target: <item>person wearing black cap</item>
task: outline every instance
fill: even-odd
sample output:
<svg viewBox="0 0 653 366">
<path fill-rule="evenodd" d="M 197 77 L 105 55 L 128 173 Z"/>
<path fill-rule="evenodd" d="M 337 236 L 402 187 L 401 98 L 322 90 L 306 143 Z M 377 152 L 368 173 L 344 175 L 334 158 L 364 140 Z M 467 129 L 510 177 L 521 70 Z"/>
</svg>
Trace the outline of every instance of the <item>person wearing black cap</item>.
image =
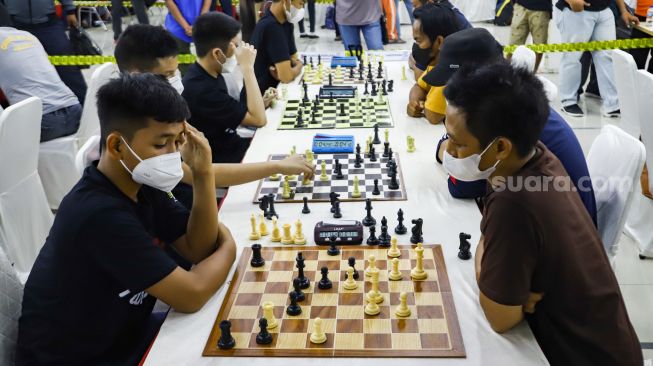
<svg viewBox="0 0 653 366">
<path fill-rule="evenodd" d="M 560 160 L 577 188 L 578 193 L 589 215 L 596 224 L 597 210 L 594 192 L 583 150 L 574 132 L 564 119 L 550 107 L 547 122 L 539 137 L 540 141 Z M 442 46 L 440 54 L 440 65 L 445 67 L 436 68 L 431 72 L 429 80 L 435 87 L 444 86 L 460 67 L 474 65 L 478 67 L 498 62 L 506 62 L 501 56 L 501 49 L 495 39 L 488 31 L 479 28 L 461 31 L 446 38 Z M 485 180 L 461 180 L 449 175 L 448 180 L 449 193 L 456 198 L 479 198 L 485 195 L 487 186 Z M 443 153 L 448 144 L 448 136 L 444 135 L 437 144 L 436 161 L 442 165 Z M 480 50 L 476 58 L 474 55 L 474 48 Z"/>
<path fill-rule="evenodd" d="M 538 139 L 546 123 L 550 108 L 541 83 L 531 72 L 502 63 L 477 67 L 463 66 L 452 78 L 444 92 L 448 101 L 446 130 L 450 138 L 444 157 L 444 165 L 449 174 L 463 180 L 484 179 L 488 185 L 488 192 L 482 202 L 481 236 L 476 250 L 475 263 L 480 305 L 492 329 L 499 333 L 506 332 L 526 320 L 550 365 L 643 365 L 643 359 L 639 341 L 631 323 L 615 276 L 598 233 L 578 196 L 573 192 L 569 176 L 560 161 Z"/>
<path fill-rule="evenodd" d="M 452 7 L 444 4 L 433 4 L 429 3 L 419 8 L 414 11 L 415 21 L 413 25 L 413 35 L 420 54 L 424 53 L 428 55 L 428 64 L 427 69 L 422 75 L 426 75 L 437 63 L 441 44 L 446 37 L 463 29 Z M 411 90 L 407 107 L 407 115 L 414 117 L 425 116 L 430 123 L 437 124 L 443 120 L 446 104 L 442 91 L 442 87 L 435 88 L 431 87 L 420 78 Z"/>
</svg>

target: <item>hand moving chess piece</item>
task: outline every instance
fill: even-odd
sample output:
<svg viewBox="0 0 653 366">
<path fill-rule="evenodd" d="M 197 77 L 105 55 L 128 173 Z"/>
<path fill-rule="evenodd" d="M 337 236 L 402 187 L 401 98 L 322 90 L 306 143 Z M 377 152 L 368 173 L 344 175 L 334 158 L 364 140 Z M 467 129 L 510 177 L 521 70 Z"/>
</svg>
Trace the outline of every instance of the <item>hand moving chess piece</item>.
<svg viewBox="0 0 653 366">
<path fill-rule="evenodd" d="M 252 257 L 250 263 L 251 267 L 261 267 L 265 265 L 265 261 L 261 253 L 262 245 L 257 243 L 251 246 L 252 250 Z"/>
<path fill-rule="evenodd" d="M 272 336 L 268 331 L 268 326 L 266 318 L 261 318 L 259 321 L 260 332 L 257 334 L 256 339 L 256 343 L 264 345 L 271 344 L 273 340 Z"/>
<path fill-rule="evenodd" d="M 410 308 L 407 305 L 407 293 L 405 292 L 401 292 L 399 296 L 400 302 L 395 312 L 395 314 L 399 317 L 406 317 L 410 316 L 411 312 Z"/>
<path fill-rule="evenodd" d="M 221 335 L 218 342 L 218 348 L 225 350 L 233 348 L 235 345 L 235 340 L 231 334 L 231 322 L 227 320 L 221 321 L 219 326 L 221 331 Z"/>
<path fill-rule="evenodd" d="M 459 250 L 458 257 L 461 259 L 466 260 L 470 259 L 472 255 L 470 251 L 471 245 L 468 240 L 471 239 L 471 235 L 464 233 L 461 232 L 459 235 Z"/>
<path fill-rule="evenodd" d="M 263 312 L 263 316 L 266 318 L 267 322 L 267 329 L 273 329 L 277 327 L 278 323 L 278 322 L 274 314 L 274 305 L 271 301 L 267 301 L 262 304 Z"/>
</svg>

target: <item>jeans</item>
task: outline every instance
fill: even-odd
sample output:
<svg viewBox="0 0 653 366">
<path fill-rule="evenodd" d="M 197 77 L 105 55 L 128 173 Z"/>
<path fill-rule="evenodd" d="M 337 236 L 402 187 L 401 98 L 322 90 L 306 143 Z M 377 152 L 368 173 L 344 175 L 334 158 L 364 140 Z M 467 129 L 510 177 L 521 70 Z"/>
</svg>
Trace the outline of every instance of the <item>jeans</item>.
<svg viewBox="0 0 653 366">
<path fill-rule="evenodd" d="M 79 127 L 82 110 L 80 103 L 45 114 L 42 116 L 40 141 L 43 142 L 52 140 L 56 138 L 70 135 L 75 133 Z"/>
<path fill-rule="evenodd" d="M 314 33 L 315 31 L 315 0 L 308 0 L 307 3 L 307 8 L 309 17 L 309 21 L 310 33 Z M 300 33 L 305 33 L 304 21 L 303 19 L 298 23 L 299 27 Z"/>
<path fill-rule="evenodd" d="M 605 9 L 599 12 L 585 11 L 575 13 L 568 9 L 561 10 L 554 8 L 556 24 L 560 32 L 563 43 L 569 43 L 608 40 L 614 40 L 616 36 L 614 17 L 611 9 Z M 609 112 L 619 109 L 619 104 L 614 79 L 612 60 L 610 51 L 592 51 L 592 57 L 596 70 L 599 87 L 603 102 L 603 112 Z M 581 79 L 581 66 L 580 59 L 583 52 L 565 52 L 562 57 L 560 68 L 560 85 L 559 89 L 562 105 L 569 106 L 577 103 L 577 97 Z"/>
<path fill-rule="evenodd" d="M 111 10 L 112 20 L 112 24 L 114 35 L 114 40 L 117 40 L 122 32 L 122 18 L 124 9 L 122 3 L 123 5 L 123 0 L 111 0 L 112 7 Z M 137 17 L 139 24 L 149 24 L 149 19 L 147 15 L 147 11 L 144 0 L 132 0 L 132 5 Z"/>
<path fill-rule="evenodd" d="M 345 25 L 339 24 L 341 36 L 344 44 L 345 50 L 349 50 L 350 45 L 362 45 L 360 37 L 360 33 L 362 31 L 368 50 L 383 50 L 382 36 L 380 24 L 378 21 L 370 24 L 357 26 L 358 25 Z"/>
<path fill-rule="evenodd" d="M 403 1 L 407 9 L 410 18 L 411 24 L 414 23 L 414 19 L 413 10 L 414 12 L 412 1 L 410 0 L 394 0 L 395 1 L 396 15 L 396 26 L 398 37 L 401 38 L 401 27 L 399 14 L 400 10 L 399 9 L 399 5 L 400 1 Z"/>
<path fill-rule="evenodd" d="M 14 21 L 14 26 L 18 29 L 26 31 L 34 35 L 43 46 L 48 55 L 73 55 L 73 50 L 69 40 L 66 34 L 63 21 L 59 18 L 53 16 L 48 22 L 37 24 L 25 24 Z M 79 67 L 75 66 L 57 66 L 55 68 L 64 84 L 76 95 L 80 104 L 84 104 L 87 88 L 86 83 Z"/>
<path fill-rule="evenodd" d="M 583 89 L 589 77 L 589 82 L 585 88 L 587 92 L 592 93 L 596 95 L 600 95 L 600 93 L 597 80 L 596 69 L 593 64 L 592 59 L 592 55 L 590 51 L 585 51 L 582 55 L 580 60 L 581 64 L 581 80 L 580 85 L 578 91 L 578 95 L 582 95 L 585 91 Z"/>
</svg>

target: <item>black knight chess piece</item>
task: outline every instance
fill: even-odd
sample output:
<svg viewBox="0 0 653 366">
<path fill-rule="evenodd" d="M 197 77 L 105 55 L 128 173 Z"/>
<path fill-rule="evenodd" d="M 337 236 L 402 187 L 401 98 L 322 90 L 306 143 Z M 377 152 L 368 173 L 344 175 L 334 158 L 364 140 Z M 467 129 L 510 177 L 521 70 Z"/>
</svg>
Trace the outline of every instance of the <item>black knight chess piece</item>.
<svg viewBox="0 0 653 366">
<path fill-rule="evenodd" d="M 460 240 L 458 257 L 461 259 L 466 260 L 470 259 L 472 257 L 471 250 L 470 252 L 471 245 L 468 240 L 471 239 L 471 235 L 464 233 L 461 232 L 459 235 L 459 242 Z"/>
<path fill-rule="evenodd" d="M 423 243 L 422 229 L 423 221 L 420 217 L 411 221 L 414 225 L 412 229 L 411 228 L 412 235 L 410 239 L 411 243 L 415 244 L 419 243 Z"/>
</svg>

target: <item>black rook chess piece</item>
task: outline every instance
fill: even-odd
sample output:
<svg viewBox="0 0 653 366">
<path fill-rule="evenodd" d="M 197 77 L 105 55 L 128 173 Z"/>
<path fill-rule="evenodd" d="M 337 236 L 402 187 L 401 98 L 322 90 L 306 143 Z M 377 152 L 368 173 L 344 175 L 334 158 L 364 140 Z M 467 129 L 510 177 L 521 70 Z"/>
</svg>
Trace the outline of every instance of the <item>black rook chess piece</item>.
<svg viewBox="0 0 653 366">
<path fill-rule="evenodd" d="M 394 230 L 396 234 L 402 235 L 406 233 L 407 232 L 407 228 L 406 227 L 403 223 L 404 219 L 403 215 L 403 210 L 399 209 L 397 216 L 398 225 L 396 226 Z"/>
<path fill-rule="evenodd" d="M 327 251 L 327 254 L 330 256 L 335 256 L 340 254 L 340 250 L 337 248 L 336 243 L 337 237 L 335 236 L 331 236 L 330 241 L 330 247 Z"/>
<path fill-rule="evenodd" d="M 267 329 L 268 325 L 267 320 L 266 318 L 261 318 L 259 321 L 260 332 L 257 334 L 256 339 L 256 343 L 259 344 L 263 344 L 263 345 L 272 343 L 273 339 L 272 336 Z"/>
<path fill-rule="evenodd" d="M 308 206 L 308 199 L 307 197 L 303 197 L 303 206 L 302 213 L 305 214 L 309 214 L 311 212 Z"/>
<path fill-rule="evenodd" d="M 369 229 L 369 237 L 366 242 L 369 245 L 377 245 L 379 244 L 379 240 L 376 236 L 375 234 L 376 228 L 375 226 L 370 226 Z"/>
<path fill-rule="evenodd" d="M 297 302 L 296 294 L 292 290 L 289 294 L 289 295 L 291 302 L 286 309 L 286 313 L 291 316 L 296 316 L 301 314 L 302 310 L 300 306 Z"/>
<path fill-rule="evenodd" d="M 256 243 L 251 246 L 252 250 L 252 257 L 250 263 L 251 267 L 260 267 L 264 266 L 265 262 L 265 261 L 261 254 L 261 248 L 262 248 L 261 244 Z"/>
<path fill-rule="evenodd" d="M 233 348 L 235 345 L 235 340 L 231 334 L 231 322 L 227 320 L 221 321 L 219 326 L 221 331 L 221 335 L 218 342 L 218 348 L 225 350 Z"/>
<path fill-rule="evenodd" d="M 468 240 L 471 239 L 471 235 L 464 233 L 461 232 L 459 235 L 459 242 L 460 240 L 458 257 L 461 259 L 466 260 L 470 259 L 472 256 L 470 251 L 471 245 Z"/>
<path fill-rule="evenodd" d="M 320 281 L 318 283 L 318 288 L 323 290 L 332 288 L 332 283 L 330 279 L 329 281 L 328 275 L 328 271 L 329 273 L 328 267 L 324 266 L 321 269 L 321 273 L 322 277 Z"/>
</svg>

